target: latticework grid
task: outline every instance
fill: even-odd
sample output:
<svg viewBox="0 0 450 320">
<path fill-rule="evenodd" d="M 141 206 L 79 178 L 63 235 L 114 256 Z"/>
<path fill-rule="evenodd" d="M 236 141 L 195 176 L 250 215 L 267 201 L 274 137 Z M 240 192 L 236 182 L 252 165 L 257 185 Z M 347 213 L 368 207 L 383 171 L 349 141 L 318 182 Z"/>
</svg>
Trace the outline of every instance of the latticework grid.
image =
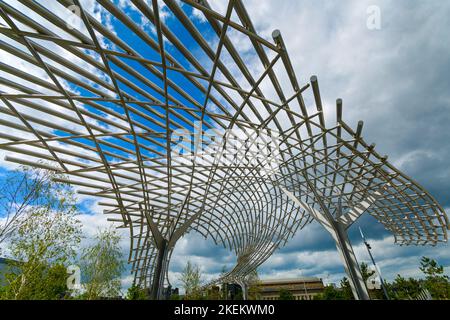
<svg viewBox="0 0 450 320">
<path fill-rule="evenodd" d="M 57 171 L 66 175 L 81 194 L 103 198 L 104 213 L 130 231 L 130 261 L 138 283 L 147 287 L 152 285 L 159 247 L 165 241 L 168 249 L 163 268 L 166 275 L 170 256 L 177 240 L 189 231 L 194 230 L 234 251 L 239 258 L 236 267 L 225 276 L 230 280 L 241 280 L 315 217 L 314 211 L 326 211 L 348 226 L 366 211 L 372 215 L 394 234 L 399 244 L 434 244 L 447 239 L 447 217 L 442 208 L 424 189 L 396 169 L 361 138 L 362 122 L 355 131 L 342 119 L 342 100 L 337 100 L 337 124 L 327 128 L 317 79 L 313 76 L 310 83 L 302 85 L 298 82 L 280 32 L 273 32 L 273 43 L 258 35 L 241 0 L 230 0 L 224 12 L 213 10 L 206 1 L 172 0 L 156 1 L 131 0 L 133 16 L 129 16 L 117 3 L 107 0 L 96 0 L 109 24 L 101 23 L 77 1 L 57 0 L 48 8 L 43 2 L 18 0 L 16 7 L 0 0 L 0 50 L 21 60 L 19 66 L 0 62 L 1 148 L 9 152 L 8 161 Z M 66 22 L 67 9 L 79 8 L 78 28 Z M 193 10 L 203 16 L 201 23 L 193 18 Z M 26 15 L 20 7 L 32 11 L 33 15 Z M 39 70 L 37 74 L 25 71 L 31 68 Z M 147 20 L 147 27 L 138 22 Z M 213 139 L 210 132 L 218 132 Z"/>
</svg>

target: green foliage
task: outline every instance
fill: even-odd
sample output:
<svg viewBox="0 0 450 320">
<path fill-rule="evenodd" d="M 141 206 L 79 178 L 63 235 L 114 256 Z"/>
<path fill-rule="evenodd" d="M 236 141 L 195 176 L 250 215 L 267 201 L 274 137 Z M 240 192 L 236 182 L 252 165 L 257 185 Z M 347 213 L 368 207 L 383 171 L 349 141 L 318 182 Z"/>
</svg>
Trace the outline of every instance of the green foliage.
<svg viewBox="0 0 450 320">
<path fill-rule="evenodd" d="M 340 284 L 341 288 L 342 298 L 344 300 L 353 300 L 354 298 L 348 278 L 344 277 L 341 281 Z"/>
<path fill-rule="evenodd" d="M 431 259 L 426 257 L 422 257 L 420 269 L 426 276 L 423 282 L 423 286 L 429 291 L 433 299 L 440 300 L 445 300 L 450 298 L 450 288 L 449 277 L 444 274 L 444 268 L 437 263 L 437 261 Z"/>
<path fill-rule="evenodd" d="M 444 268 L 438 264 L 438 262 L 424 256 L 421 260 L 419 269 L 424 273 L 425 277 L 424 279 L 419 280 L 412 278 L 407 279 L 399 275 L 396 278 L 393 283 L 387 285 L 389 294 L 392 299 L 401 300 L 406 300 L 415 299 L 426 289 L 429 291 L 433 299 L 440 300 L 449 299 L 450 295 L 450 288 L 449 277 L 444 274 Z"/>
<path fill-rule="evenodd" d="M 375 274 L 375 272 L 374 270 L 370 270 L 367 264 L 363 262 L 362 262 L 360 266 L 361 273 L 365 284 L 366 282 L 367 284 L 367 280 Z"/>
<path fill-rule="evenodd" d="M 321 296 L 322 296 L 322 300 L 346 300 L 346 299 L 342 291 L 341 290 L 337 290 L 335 287 L 331 286 L 326 286 Z"/>
<path fill-rule="evenodd" d="M 437 263 L 438 262 L 427 257 L 422 257 L 421 262 L 420 260 L 421 265 L 419 268 L 426 276 L 428 278 L 432 278 L 438 276 L 442 276 L 444 273 L 444 268 Z M 448 279 L 448 276 L 443 276 L 447 279 Z"/>
<path fill-rule="evenodd" d="M 251 300 L 260 300 L 261 298 L 261 289 L 259 285 L 260 283 L 258 272 L 259 271 L 255 270 L 247 276 L 246 281 L 248 285 L 248 299 Z"/>
<path fill-rule="evenodd" d="M 197 265 L 193 265 L 189 260 L 186 265 L 181 274 L 180 280 L 185 291 L 185 300 L 199 300 L 203 299 L 203 292 L 201 291 L 202 277 L 201 270 Z"/>
<path fill-rule="evenodd" d="M 10 244 L 10 249 L 13 259 L 17 261 L 24 261 L 24 263 L 20 263 L 17 267 L 24 269 L 30 266 L 45 264 L 58 263 L 64 264 L 72 259 L 76 254 L 76 249 L 81 239 L 81 223 L 75 218 L 76 211 L 75 207 L 65 208 L 65 199 L 61 199 L 56 212 L 53 212 L 51 208 L 40 207 L 35 209 L 28 219 L 23 223 L 12 238 Z"/>
<path fill-rule="evenodd" d="M 19 169 L 8 173 L 5 177 L 2 177 L 2 183 L 0 187 L 0 211 L 3 218 L 0 222 L 0 243 L 12 236 L 25 222 L 29 216 L 33 214 L 35 208 L 50 208 L 56 204 L 58 196 L 71 198 L 72 196 L 69 186 L 59 183 L 55 183 L 51 180 L 61 175 L 41 169 L 35 169 L 23 166 Z M 71 203 L 69 198 L 66 203 Z"/>
<path fill-rule="evenodd" d="M 316 300 L 354 300 L 353 294 L 349 280 L 344 276 L 340 282 L 340 288 L 336 288 L 333 286 L 325 286 L 323 293 L 318 295 L 313 298 Z M 366 281 L 376 272 L 369 269 L 367 264 L 361 263 L 360 267 L 361 271 L 364 281 Z"/>
<path fill-rule="evenodd" d="M 369 278 L 370 280 L 372 276 L 375 275 L 376 271 L 374 270 L 369 269 L 368 265 L 367 264 L 363 262 L 360 267 L 362 275 L 364 282 L 367 286 L 368 280 Z M 368 290 L 369 295 L 371 299 L 381 300 L 385 299 L 384 292 L 380 289 L 371 289 L 373 290 Z M 351 295 L 351 291 L 350 289 L 350 293 Z"/>
<path fill-rule="evenodd" d="M 181 297 L 177 294 L 173 294 L 170 296 L 170 300 L 176 301 L 181 300 Z"/>
<path fill-rule="evenodd" d="M 39 205 L 26 208 L 26 215 L 22 216 L 20 220 L 16 220 L 17 225 L 10 229 L 9 238 L 9 249 L 12 260 L 9 270 L 5 273 L 6 285 L 3 290 L 2 299 L 57 299 L 66 296 L 66 270 L 64 266 L 73 261 L 76 254 L 76 248 L 79 244 L 81 239 L 81 224 L 77 217 L 76 201 L 72 189 L 64 184 L 53 182 L 52 178 L 58 178 L 56 174 L 48 173 L 47 179 L 38 180 L 42 182 L 37 186 L 39 195 Z M 28 179 L 37 178 L 27 171 Z"/>
<path fill-rule="evenodd" d="M 278 300 L 294 300 L 294 298 L 293 294 L 289 291 L 285 289 L 282 289 L 281 291 L 280 289 L 279 296 Z"/>
<path fill-rule="evenodd" d="M 50 266 L 46 265 L 41 265 L 34 270 L 33 275 L 27 278 L 27 283 L 21 289 L 21 290 L 18 294 L 16 290 L 17 288 L 16 281 L 22 280 L 21 276 L 17 274 L 11 273 L 5 276 L 8 282 L 13 284 L 5 287 L 2 296 L 3 299 L 15 299 L 38 300 L 57 300 L 66 298 L 66 299 L 70 297 L 70 292 L 68 292 L 66 282 L 67 275 L 65 266 L 58 264 Z"/>
<path fill-rule="evenodd" d="M 149 297 L 146 290 L 135 284 L 134 284 L 128 289 L 126 297 L 127 300 L 147 300 L 150 298 Z"/>
<path fill-rule="evenodd" d="M 422 290 L 421 286 L 420 281 L 413 278 L 409 278 L 407 279 L 399 275 L 398 274 L 393 283 L 387 285 L 388 293 L 391 299 L 398 300 L 406 300 L 415 299 L 419 295 Z"/>
<path fill-rule="evenodd" d="M 124 269 L 124 264 L 121 249 L 119 243 L 121 238 L 114 229 L 107 229 L 105 230 L 99 230 L 95 239 L 95 243 L 91 246 L 87 247 L 83 249 L 80 263 L 82 272 L 85 282 L 84 286 L 85 291 L 82 297 L 88 300 L 97 300 L 103 298 L 114 298 L 120 296 L 121 292 L 121 284 L 120 277 Z"/>
<path fill-rule="evenodd" d="M 221 300 L 221 293 L 220 288 L 216 286 L 212 286 L 212 287 L 207 288 L 206 293 L 206 299 L 209 300 Z"/>
<path fill-rule="evenodd" d="M 340 282 L 340 288 L 336 288 L 336 287 L 330 285 L 325 287 L 323 293 L 318 295 L 313 298 L 316 300 L 354 300 L 354 298 L 348 278 L 345 277 L 344 276 Z M 365 273 L 369 274 L 370 277 L 370 273 Z"/>
</svg>

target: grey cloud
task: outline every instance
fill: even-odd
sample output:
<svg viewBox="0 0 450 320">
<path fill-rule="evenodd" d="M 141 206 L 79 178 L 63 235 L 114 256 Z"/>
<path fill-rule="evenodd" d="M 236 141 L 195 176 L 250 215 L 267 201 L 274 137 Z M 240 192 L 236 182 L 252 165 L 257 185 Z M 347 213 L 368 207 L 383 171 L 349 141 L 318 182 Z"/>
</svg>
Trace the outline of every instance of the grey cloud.
<svg viewBox="0 0 450 320">
<path fill-rule="evenodd" d="M 450 131 L 447 126 L 450 121 L 450 77 L 447 72 L 450 68 L 450 43 L 445 41 L 450 25 L 450 4 L 435 0 L 425 1 L 389 1 L 385 0 L 365 1 L 358 0 L 333 2 L 297 0 L 271 1 L 247 0 L 246 5 L 259 33 L 268 38 L 274 29 L 280 29 L 288 48 L 294 67 L 301 82 L 306 83 L 313 74 L 318 75 L 324 101 L 327 121 L 334 121 L 335 113 L 334 100 L 339 97 L 344 99 L 344 117 L 353 126 L 361 119 L 365 121 L 365 137 L 368 143 L 375 142 L 380 153 L 389 155 L 392 162 L 421 183 L 446 207 L 450 206 L 448 194 L 449 186 Z M 277 251 L 259 270 L 262 278 L 278 277 L 319 276 L 336 283 L 344 275 L 342 266 L 330 236 L 317 224 L 313 223 L 302 230 L 283 248 Z M 421 247 L 398 247 L 393 244 L 393 239 L 371 216 L 365 216 L 350 229 L 350 237 L 359 260 L 369 262 L 357 227 L 362 227 L 366 235 L 373 245 L 375 255 L 387 278 L 391 279 L 399 272 L 409 275 L 418 275 L 418 262 L 422 254 L 437 258 L 445 265 L 449 265 L 448 249 L 444 246 L 435 248 Z M 224 264 L 232 268 L 235 258 L 233 254 L 192 232 L 179 242 L 174 252 L 170 268 L 174 282 L 187 261 L 191 260 L 201 266 L 203 271 L 209 278 L 219 274 Z M 382 30 L 372 32 L 366 28 L 367 7 L 374 4 L 380 6 L 382 17 Z M 224 10 L 225 0 L 213 4 Z"/>
<path fill-rule="evenodd" d="M 313 73 L 318 75 L 324 100 L 326 104 L 327 121 L 334 121 L 334 100 L 339 97 L 344 99 L 344 117 L 354 126 L 359 119 L 365 120 L 365 137 L 368 143 L 376 142 L 379 153 L 390 155 L 390 161 L 399 167 L 429 190 L 443 206 L 449 207 L 450 173 L 450 129 L 450 75 L 450 42 L 446 41 L 450 27 L 450 4 L 437 1 L 341 1 L 332 3 L 325 1 L 297 1 L 291 0 L 258 6 L 256 1 L 251 1 L 248 10 L 261 30 L 268 35 L 271 30 L 280 28 L 298 76 L 305 83 Z M 446 247 L 431 248 L 425 247 L 395 247 L 390 236 L 378 251 L 380 263 L 385 265 L 385 271 L 390 279 L 399 271 L 417 274 L 418 268 L 411 265 L 418 264 L 421 255 L 432 255 L 447 266 L 449 262 L 445 254 Z M 312 250 L 321 251 L 323 255 L 335 246 L 327 234 L 314 224 L 299 232 L 289 244 L 277 253 L 281 256 Z M 359 225 L 373 242 L 384 238 L 389 234 L 372 217 L 366 216 L 350 229 L 350 237 L 355 246 L 361 246 L 361 240 L 358 230 Z M 262 272 L 272 275 L 281 269 L 288 273 L 306 265 L 286 257 L 285 262 L 272 263 L 270 259 L 262 268 Z M 366 28 L 366 8 L 374 4 L 381 8 L 382 30 L 372 32 Z M 385 255 L 389 248 L 395 248 L 395 259 Z M 360 251 L 361 260 L 366 260 L 365 251 Z M 266 15 L 273 16 L 275 11 L 277 19 L 267 19 Z M 336 266 L 331 272 L 339 272 L 340 267 Z M 322 273 L 319 268 L 311 272 Z"/>
</svg>

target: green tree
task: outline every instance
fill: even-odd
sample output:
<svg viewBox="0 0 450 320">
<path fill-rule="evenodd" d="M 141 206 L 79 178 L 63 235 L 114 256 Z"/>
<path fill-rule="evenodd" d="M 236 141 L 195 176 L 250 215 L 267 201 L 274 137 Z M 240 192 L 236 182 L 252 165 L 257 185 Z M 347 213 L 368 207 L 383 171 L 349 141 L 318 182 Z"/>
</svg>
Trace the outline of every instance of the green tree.
<svg viewBox="0 0 450 320">
<path fill-rule="evenodd" d="M 24 166 L 19 169 L 12 171 L 3 176 L 1 180 L 0 191 L 0 210 L 2 217 L 0 221 L 0 243 L 2 243 L 14 234 L 25 222 L 27 218 L 34 212 L 35 208 L 46 207 L 55 203 L 55 198 L 53 192 L 54 188 L 60 188 L 60 186 L 51 180 L 59 175 L 42 169 L 34 169 Z"/>
<path fill-rule="evenodd" d="M 438 262 L 434 260 L 427 257 L 422 257 L 420 264 L 421 264 L 420 269 L 425 275 L 425 279 L 423 282 L 424 287 L 428 290 L 433 298 L 438 300 L 443 299 L 450 299 L 450 288 L 449 277 L 444 274 L 444 267 L 438 264 Z"/>
<path fill-rule="evenodd" d="M 335 299 L 340 300 L 354 300 L 354 297 L 349 280 L 347 277 L 343 277 L 341 281 L 340 282 L 340 290 L 334 289 L 336 291 L 340 291 L 338 292 L 333 292 L 330 288 L 328 293 L 327 294 L 330 298 L 330 300 L 334 300 L 332 295 L 336 295 Z M 367 264 L 363 262 L 363 263 L 360 264 L 360 268 L 364 283 L 367 283 L 367 280 L 375 274 L 375 271 L 370 269 L 369 268 Z M 375 297 L 377 297 L 380 295 L 371 294 Z"/>
<path fill-rule="evenodd" d="M 90 246 L 83 248 L 80 262 L 82 275 L 84 279 L 84 287 L 85 291 L 82 297 L 88 300 L 97 300 L 103 298 L 114 298 L 120 296 L 121 292 L 121 282 L 120 278 L 124 269 L 124 264 L 122 251 L 120 245 L 120 237 L 114 229 L 110 228 L 103 230 L 98 230 L 94 244 Z"/>
<path fill-rule="evenodd" d="M 361 273 L 365 284 L 366 282 L 367 284 L 367 280 L 375 274 L 375 271 L 370 269 L 366 263 L 362 262 L 360 266 Z"/>
<path fill-rule="evenodd" d="M 77 217 L 76 199 L 72 190 L 68 185 L 46 180 L 40 188 L 47 191 L 41 194 L 42 198 L 38 206 L 27 209 L 26 219 L 23 219 L 10 235 L 8 248 L 12 258 L 9 269 L 5 275 L 7 285 L 3 291 L 3 299 L 57 299 L 67 294 L 66 289 L 66 273 L 65 266 L 73 260 L 76 254 L 76 249 L 81 239 L 81 225 Z M 53 179 L 59 176 L 48 173 Z"/>
<path fill-rule="evenodd" d="M 350 283 L 348 279 L 349 278 L 344 277 L 341 281 L 340 284 L 342 296 L 343 300 L 354 300 L 354 296 L 352 291 Z"/>
<path fill-rule="evenodd" d="M 181 299 L 179 295 L 179 294 L 174 293 L 174 295 L 173 293 L 170 297 L 170 300 L 177 301 Z"/>
<path fill-rule="evenodd" d="M 323 292 L 320 294 L 315 296 L 313 300 L 348 300 L 343 291 L 344 290 L 339 290 L 337 289 L 333 286 L 330 285 L 325 287 Z"/>
<path fill-rule="evenodd" d="M 281 289 L 279 293 L 279 296 L 278 300 L 294 300 L 294 298 L 293 294 L 289 291 L 285 289 Z"/>
<path fill-rule="evenodd" d="M 369 269 L 368 265 L 367 264 L 363 262 L 360 266 L 363 279 L 366 286 L 367 287 L 368 281 L 374 274 L 375 276 L 376 271 L 374 270 Z M 371 299 L 383 300 L 385 297 L 383 291 L 380 289 L 368 289 L 368 292 Z"/>
<path fill-rule="evenodd" d="M 67 275 L 66 266 L 59 264 L 53 265 L 42 265 L 36 268 L 33 273 L 33 276 L 28 278 L 26 285 L 22 288 L 20 293 L 16 295 L 14 290 L 15 288 L 14 284 L 6 286 L 3 290 L 3 299 L 15 299 L 38 300 L 52 300 L 67 299 L 71 297 L 66 283 Z M 6 279 L 12 283 L 19 278 L 17 273 L 10 273 L 6 275 Z"/>
<path fill-rule="evenodd" d="M 203 294 L 201 290 L 202 278 L 201 270 L 197 265 L 193 265 L 190 261 L 188 261 L 180 276 L 180 280 L 185 291 L 185 300 L 199 300 L 203 298 Z"/>
<path fill-rule="evenodd" d="M 126 297 L 129 300 L 148 300 L 149 298 L 147 291 L 134 283 L 133 284 L 129 289 L 128 287 L 128 289 Z"/>
<path fill-rule="evenodd" d="M 420 293 L 422 289 L 420 281 L 413 278 L 409 278 L 407 279 L 399 275 L 398 274 L 396 278 L 392 283 L 387 285 L 388 292 L 391 299 L 398 300 L 408 300 L 416 298 Z"/>
<path fill-rule="evenodd" d="M 246 282 L 248 286 L 248 299 L 251 300 L 260 300 L 261 298 L 261 290 L 259 277 L 258 272 L 259 271 L 255 270 L 249 274 L 246 278 Z"/>
<path fill-rule="evenodd" d="M 214 285 L 209 287 L 206 290 L 206 296 L 207 300 L 221 300 L 221 292 L 219 287 Z"/>
</svg>

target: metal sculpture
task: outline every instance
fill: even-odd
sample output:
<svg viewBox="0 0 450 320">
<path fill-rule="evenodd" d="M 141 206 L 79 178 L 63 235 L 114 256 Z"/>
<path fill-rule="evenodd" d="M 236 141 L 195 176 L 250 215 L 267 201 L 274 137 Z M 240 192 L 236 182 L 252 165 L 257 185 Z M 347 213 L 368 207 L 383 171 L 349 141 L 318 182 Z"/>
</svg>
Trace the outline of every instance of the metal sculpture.
<svg viewBox="0 0 450 320">
<path fill-rule="evenodd" d="M 105 213 L 130 231 L 130 262 L 138 284 L 150 288 L 153 299 L 162 298 L 162 290 L 168 283 L 168 266 L 171 254 L 178 240 L 189 231 L 194 230 L 236 252 L 237 265 L 221 280 L 245 284 L 245 278 L 299 230 L 316 219 L 333 236 L 346 268 L 355 297 L 362 300 L 369 298 L 346 231 L 363 213 L 368 212 L 392 232 L 399 244 L 436 244 L 447 239 L 448 218 L 437 202 L 422 188 L 395 168 L 362 139 L 362 121 L 354 131 L 342 118 L 342 100 L 337 101 L 337 122 L 333 127 L 326 126 L 317 78 L 302 86 L 298 82 L 280 32 L 273 32 L 273 43 L 258 35 L 241 0 L 229 0 L 224 13 L 213 10 L 205 0 L 164 0 L 164 9 L 158 1 L 130 0 L 130 17 L 119 4 L 106 0 L 95 1 L 107 23 L 98 20 L 76 0 L 53 1 L 50 8 L 37 1 L 18 0 L 16 6 L 0 0 L 0 50 L 21 60 L 18 66 L 0 62 L 1 119 L 0 148 L 8 151 L 7 161 L 56 171 L 69 176 L 64 181 L 78 187 L 79 193 L 104 199 Z M 78 28 L 66 20 L 69 10 L 77 14 Z M 238 40 L 246 44 L 245 50 L 235 47 Z M 308 93 L 315 107 L 306 106 Z M 170 20 L 164 20 L 162 9 L 169 13 Z M 40 76 L 26 70 L 36 68 Z M 147 28 L 138 21 L 147 21 Z M 203 17 L 197 21 L 194 13 Z"/>
</svg>

